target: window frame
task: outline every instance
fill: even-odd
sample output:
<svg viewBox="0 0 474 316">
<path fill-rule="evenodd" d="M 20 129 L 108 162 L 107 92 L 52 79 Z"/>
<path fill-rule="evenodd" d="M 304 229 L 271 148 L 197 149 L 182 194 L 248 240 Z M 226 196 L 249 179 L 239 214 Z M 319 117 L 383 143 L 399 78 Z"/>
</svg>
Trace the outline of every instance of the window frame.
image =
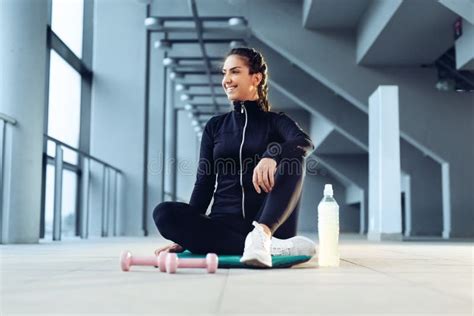
<svg viewBox="0 0 474 316">
<path fill-rule="evenodd" d="M 46 179 L 46 173 L 47 165 L 54 165 L 54 157 L 47 155 L 47 145 L 49 105 L 50 71 L 50 53 L 52 49 L 68 64 L 79 73 L 81 80 L 80 113 L 81 113 L 79 132 L 79 150 L 88 154 L 90 153 L 90 131 L 91 95 L 93 79 L 92 65 L 93 47 L 93 14 L 94 0 L 84 0 L 84 7 L 82 35 L 82 59 L 75 55 L 72 51 L 59 37 L 51 28 L 52 8 L 52 0 L 48 0 L 48 18 L 46 42 L 48 54 L 46 56 L 45 67 L 46 67 L 44 119 L 43 134 L 42 180 L 41 208 L 40 227 L 40 238 L 45 238 L 45 219 Z M 63 168 L 77 174 L 76 192 L 76 236 L 80 235 L 81 211 L 81 205 L 82 159 L 79 154 L 77 165 L 63 161 Z"/>
</svg>

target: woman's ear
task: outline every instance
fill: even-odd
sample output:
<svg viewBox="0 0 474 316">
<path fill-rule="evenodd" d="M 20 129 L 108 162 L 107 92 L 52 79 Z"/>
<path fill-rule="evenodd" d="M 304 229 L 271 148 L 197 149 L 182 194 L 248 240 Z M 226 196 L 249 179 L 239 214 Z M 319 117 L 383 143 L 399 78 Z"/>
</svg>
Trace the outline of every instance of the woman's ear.
<svg viewBox="0 0 474 316">
<path fill-rule="evenodd" d="M 257 87 L 260 83 L 262 79 L 262 74 L 260 73 L 256 73 L 254 77 L 254 82 Z"/>
</svg>

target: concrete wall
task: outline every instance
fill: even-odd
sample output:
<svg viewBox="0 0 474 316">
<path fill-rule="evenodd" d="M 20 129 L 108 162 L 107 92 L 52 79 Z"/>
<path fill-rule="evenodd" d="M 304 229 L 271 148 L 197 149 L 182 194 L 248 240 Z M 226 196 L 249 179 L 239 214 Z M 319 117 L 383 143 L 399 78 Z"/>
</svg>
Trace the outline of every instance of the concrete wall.
<svg viewBox="0 0 474 316">
<path fill-rule="evenodd" d="M 470 135 L 474 133 L 473 112 L 470 95 L 464 94 L 442 93 L 435 90 L 436 74 L 432 69 L 383 67 L 369 68 L 357 66 L 355 62 L 356 48 L 353 35 L 347 32 L 334 33 L 315 32 L 301 29 L 301 3 L 285 1 L 278 2 L 260 1 L 251 6 L 239 6 L 232 3 L 207 1 L 203 0 L 198 3 L 199 13 L 203 15 L 241 14 L 248 18 L 254 34 L 267 45 L 282 54 L 285 58 L 305 71 L 310 78 L 323 84 L 326 88 L 337 92 L 340 98 L 362 112 L 367 112 L 368 97 L 379 84 L 395 84 L 400 86 L 400 125 L 403 139 L 416 147 L 417 155 L 416 159 L 407 158 L 412 160 L 412 172 L 416 173 L 423 168 L 423 173 L 428 174 L 431 168 L 436 169 L 435 165 L 426 168 L 418 163 L 420 153 L 425 151 L 427 156 L 450 162 L 451 207 L 452 211 L 453 235 L 459 236 L 472 234 L 472 199 L 470 193 L 473 187 L 474 179 L 466 170 L 472 170 L 469 161 L 474 160 L 474 148 L 461 143 L 462 135 Z M 185 1 L 160 1 L 155 2 L 153 6 L 153 15 L 189 15 L 189 7 Z M 415 186 L 412 200 L 418 198 L 423 203 L 423 196 L 433 195 L 433 187 L 439 187 L 437 180 L 428 184 Z M 286 28 L 277 31 L 272 27 L 274 19 L 285 21 Z M 307 89 L 307 96 L 299 96 L 306 100 L 317 100 L 311 90 Z M 420 223 L 425 214 L 413 207 L 413 217 L 420 217 Z M 428 209 L 435 204 L 438 210 L 441 205 L 439 199 L 431 204 L 423 204 Z M 291 79 L 306 85 L 308 77 Z M 358 126 L 353 129 L 363 131 L 366 126 Z M 200 54 L 197 49 L 194 54 Z M 435 195 L 440 197 L 440 191 Z"/>
<path fill-rule="evenodd" d="M 46 93 L 45 84 L 47 70 L 46 63 L 47 50 L 46 39 L 46 30 L 48 13 L 46 0 L 28 0 L 18 1 L 8 0 L 1 2 L 0 17 L 0 36 L 1 40 L 0 51 L 1 68 L 0 83 L 0 112 L 9 116 L 18 121 L 14 127 L 7 123 L 5 130 L 5 153 L 0 158 L 4 164 L 0 174 L 2 178 L 0 189 L 0 243 L 37 243 L 40 234 L 42 158 L 45 97 Z"/>
<path fill-rule="evenodd" d="M 114 1 L 110 0 L 95 1 L 94 16 L 94 29 L 93 60 L 94 80 L 92 92 L 91 131 L 90 154 L 108 162 L 124 172 L 122 199 L 122 210 L 119 233 L 123 235 L 142 235 L 143 180 L 144 146 L 144 117 L 145 41 L 146 35 L 143 22 L 146 15 L 145 6 L 133 0 Z M 98 222 L 101 205 L 101 170 L 97 168 L 92 168 L 91 181 L 91 211 L 93 222 Z M 101 234 L 96 225 L 91 231 L 91 235 Z"/>
<path fill-rule="evenodd" d="M 274 2 L 270 5 L 270 1 L 258 1 L 251 7 L 234 5 L 221 2 L 217 5 L 211 5 L 209 1 L 201 1 L 199 7 L 202 15 L 221 14 L 243 14 L 248 18 L 254 34 L 272 48 L 279 51 L 287 58 L 355 106 L 363 110 L 367 110 L 368 96 L 380 85 L 398 85 L 400 93 L 400 128 L 402 137 L 421 149 L 450 163 L 450 176 L 452 223 L 452 236 L 472 236 L 474 223 L 472 215 L 473 210 L 472 191 L 474 184 L 474 176 L 465 170 L 473 170 L 470 161 L 474 161 L 474 147 L 465 145 L 462 140 L 466 135 L 474 135 L 472 97 L 468 94 L 438 92 L 434 87 L 437 77 L 434 69 L 414 67 L 404 68 L 385 67 L 370 68 L 358 66 L 355 62 L 355 43 L 352 34 L 346 32 L 330 34 L 306 30 L 301 27 L 301 3 L 288 1 Z M 273 28 L 274 20 L 285 21 L 285 28 Z"/>
<path fill-rule="evenodd" d="M 406 142 L 402 141 L 399 149 L 405 153 L 401 157 L 401 168 L 411 175 L 411 190 L 415 193 L 411 197 L 412 209 L 417 211 L 412 215 L 411 222 L 411 234 L 415 236 L 420 235 L 430 235 L 432 236 L 441 235 L 442 229 L 442 216 L 441 175 L 441 166 L 431 158 L 427 156 L 421 157 L 417 154 L 415 148 Z M 422 192 L 421 196 L 415 192 Z"/>
<path fill-rule="evenodd" d="M 157 231 L 152 218 L 152 212 L 154 208 L 161 200 L 161 194 L 163 187 L 162 178 L 164 170 L 163 164 L 164 158 L 162 148 L 163 144 L 164 122 L 163 112 L 165 71 L 162 62 L 164 55 L 164 51 L 156 49 L 151 44 L 150 51 L 150 79 L 149 102 L 149 119 L 148 148 L 148 185 L 147 218 L 147 229 L 151 236 Z M 151 36 L 152 43 L 156 40 L 162 39 L 162 34 L 154 33 Z"/>
</svg>

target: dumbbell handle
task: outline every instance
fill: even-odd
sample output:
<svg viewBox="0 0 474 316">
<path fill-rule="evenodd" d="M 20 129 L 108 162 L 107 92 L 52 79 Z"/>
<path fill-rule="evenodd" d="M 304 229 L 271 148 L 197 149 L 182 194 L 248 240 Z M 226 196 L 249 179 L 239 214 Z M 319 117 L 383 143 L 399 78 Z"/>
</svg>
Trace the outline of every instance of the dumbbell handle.
<svg viewBox="0 0 474 316">
<path fill-rule="evenodd" d="M 210 253 L 204 258 L 180 258 L 175 254 L 168 254 L 166 258 L 166 271 L 169 273 L 175 273 L 178 268 L 205 268 L 208 273 L 215 273 L 218 267 L 218 258 L 216 254 Z"/>
<path fill-rule="evenodd" d="M 131 261 L 132 263 L 132 265 L 143 266 L 158 266 L 159 264 L 158 260 L 158 256 L 133 256 Z"/>
<path fill-rule="evenodd" d="M 188 258 L 184 259 L 178 258 L 178 267 L 183 268 L 203 268 L 207 267 L 207 262 L 205 258 Z"/>
</svg>

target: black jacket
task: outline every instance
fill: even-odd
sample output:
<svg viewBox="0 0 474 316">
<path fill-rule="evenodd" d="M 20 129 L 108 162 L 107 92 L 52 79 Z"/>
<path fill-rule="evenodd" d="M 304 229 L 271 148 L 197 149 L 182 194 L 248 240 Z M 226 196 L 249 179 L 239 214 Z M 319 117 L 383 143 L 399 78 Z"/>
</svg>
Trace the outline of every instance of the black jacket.
<svg viewBox="0 0 474 316">
<path fill-rule="evenodd" d="M 233 101 L 233 111 L 213 117 L 206 124 L 202 136 L 199 161 L 195 185 L 189 203 L 198 213 L 205 214 L 214 193 L 214 199 L 211 210 L 211 214 L 239 214 L 243 217 L 256 214 L 260 208 L 267 193 L 263 189 L 259 195 L 252 184 L 253 169 L 263 157 L 269 157 L 275 159 L 278 165 L 283 158 L 301 157 L 305 158 L 314 150 L 314 146 L 308 135 L 292 119 L 282 112 L 265 112 L 256 101 Z M 217 188 L 214 192 L 216 180 L 217 175 Z"/>
</svg>

